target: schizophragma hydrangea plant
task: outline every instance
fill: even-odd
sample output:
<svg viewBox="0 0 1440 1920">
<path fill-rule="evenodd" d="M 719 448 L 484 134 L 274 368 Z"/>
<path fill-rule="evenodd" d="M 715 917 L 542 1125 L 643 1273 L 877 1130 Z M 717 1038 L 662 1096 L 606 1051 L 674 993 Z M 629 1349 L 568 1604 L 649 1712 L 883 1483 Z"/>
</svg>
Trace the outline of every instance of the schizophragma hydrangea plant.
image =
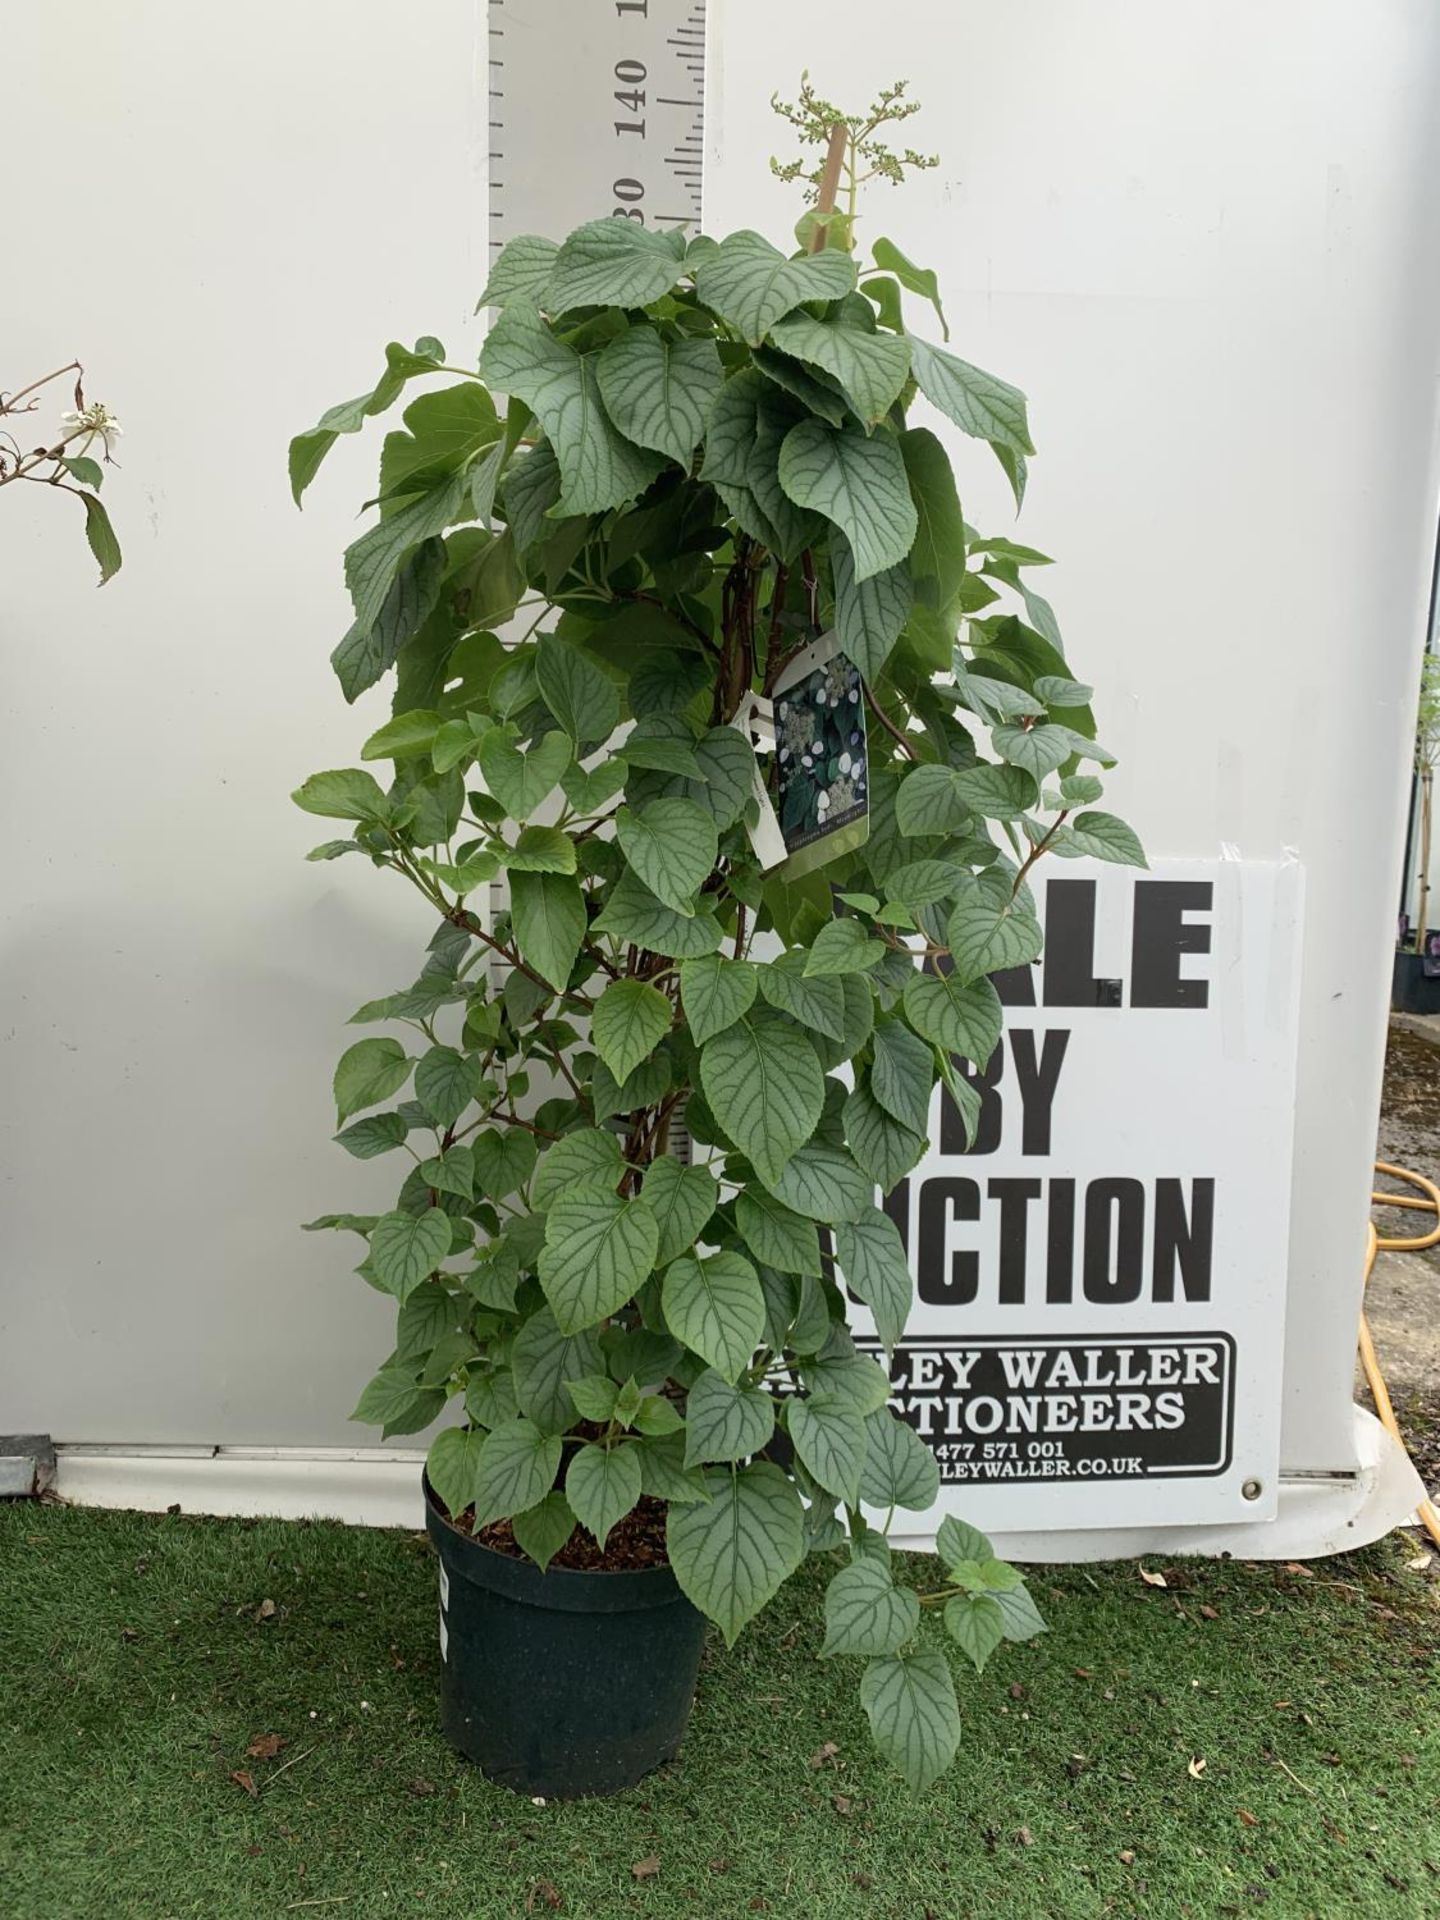
<svg viewBox="0 0 1440 1920">
<path fill-rule="evenodd" d="M 1044 555 L 966 526 L 936 415 L 995 451 L 1020 500 L 1031 443 L 1022 393 L 929 337 L 935 279 L 883 240 L 865 264 L 823 193 L 795 255 L 746 229 L 716 241 L 616 217 L 504 248 L 481 303 L 495 310 L 477 370 L 450 366 L 437 340 L 390 346 L 380 383 L 292 443 L 297 501 L 333 443 L 428 379 L 382 447 L 374 519 L 344 556 L 355 621 L 332 656 L 347 701 L 393 674 L 393 715 L 361 747 L 362 766 L 312 774 L 294 799 L 345 827 L 310 858 L 361 856 L 421 897 L 431 934 L 417 979 L 353 1016 L 383 1029 L 346 1049 L 334 1077 L 341 1146 L 360 1159 L 395 1157 L 404 1179 L 384 1210 L 315 1221 L 362 1237 L 361 1277 L 399 1304 L 395 1349 L 363 1393 L 355 1417 L 407 1435 L 455 1409 L 429 1450 L 429 1482 L 456 1522 L 476 1532 L 504 1521 L 517 1547 L 544 1567 L 581 1528 L 601 1546 L 639 1505 L 663 1503 L 667 1556 L 684 1591 L 731 1642 L 810 1553 L 831 1561 L 822 1653 L 862 1659 L 861 1696 L 878 1744 L 918 1789 L 950 1763 L 960 1730 L 946 1635 L 976 1664 L 1042 1624 L 1018 1573 L 954 1518 L 939 1528 L 944 1586 L 917 1592 L 884 1537 L 896 1510 L 925 1511 L 939 1490 L 932 1452 L 888 1407 L 887 1355 L 903 1335 L 913 1287 L 897 1228 L 877 1204 L 923 1153 L 937 1081 L 972 1120 L 975 1098 L 955 1063 L 987 1063 L 1002 1031 L 992 972 L 1034 961 L 1042 940 L 1027 874 L 1041 855 L 1142 860 L 1131 831 L 1102 810 L 1089 690 L 1071 678 L 1050 608 L 1027 582 Z M 795 662 L 829 635 L 812 715 L 762 722 Z M 778 810 L 782 859 L 761 830 L 784 760 L 804 765 Z M 869 832 L 825 841 L 826 818 L 860 814 Z M 849 1302 L 868 1309 L 868 1351 L 851 1336 Z"/>
</svg>

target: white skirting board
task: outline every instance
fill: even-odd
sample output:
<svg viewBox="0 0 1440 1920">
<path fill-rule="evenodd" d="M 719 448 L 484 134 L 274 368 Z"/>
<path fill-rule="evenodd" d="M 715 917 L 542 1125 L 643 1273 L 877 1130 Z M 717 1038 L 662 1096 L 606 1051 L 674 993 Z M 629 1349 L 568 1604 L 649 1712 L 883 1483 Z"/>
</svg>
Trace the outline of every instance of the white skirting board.
<svg viewBox="0 0 1440 1920">
<path fill-rule="evenodd" d="M 354 1525 L 420 1528 L 425 1523 L 419 1481 L 423 1452 L 413 1449 L 318 1449 L 267 1447 L 174 1448 L 91 1444 L 58 1445 L 56 1494 L 75 1505 L 161 1512 L 175 1504 L 185 1513 L 219 1516 L 332 1519 Z M 995 1545 L 1002 1556 L 1021 1562 L 1097 1561 L 1155 1554 L 1274 1559 L 1317 1557 L 1370 1544 L 1410 1518 L 1424 1490 L 1406 1455 L 1368 1411 L 1354 1409 L 1357 1470 L 1354 1474 L 1281 1476 L 1278 1513 L 1273 1520 L 1253 1524 L 995 1534 Z M 895 1530 L 896 1546 L 928 1549 L 932 1535 Z"/>
</svg>

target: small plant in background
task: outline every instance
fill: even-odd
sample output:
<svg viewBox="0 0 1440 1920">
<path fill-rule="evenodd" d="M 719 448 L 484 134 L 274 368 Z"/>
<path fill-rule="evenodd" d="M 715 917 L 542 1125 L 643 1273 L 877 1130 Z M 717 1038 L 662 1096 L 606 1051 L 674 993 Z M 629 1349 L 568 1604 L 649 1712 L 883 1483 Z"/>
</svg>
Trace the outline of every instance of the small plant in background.
<svg viewBox="0 0 1440 1920">
<path fill-rule="evenodd" d="M 881 239 L 863 266 L 851 249 L 859 181 L 927 162 L 875 146 L 876 128 L 909 114 L 897 88 L 833 138 L 793 258 L 750 230 L 716 241 L 613 218 L 504 248 L 481 302 L 498 310 L 475 372 L 449 367 L 438 341 L 390 346 L 381 382 L 291 443 L 297 502 L 331 446 L 425 375 L 463 376 L 413 401 L 382 448 L 376 518 L 344 557 L 355 619 L 332 658 L 348 701 L 394 671 L 393 715 L 360 749 L 365 765 L 313 774 L 294 795 L 301 808 L 348 825 L 310 858 L 360 857 L 416 890 L 432 932 L 420 976 L 353 1016 L 409 1034 L 359 1039 L 334 1076 L 341 1146 L 359 1158 L 401 1155 L 405 1174 L 389 1210 L 312 1222 L 362 1236 L 364 1281 L 399 1302 L 396 1344 L 355 1410 L 390 1436 L 423 1430 L 453 1401 L 462 1416 L 430 1445 L 428 1478 L 456 1523 L 541 1565 L 565 1565 L 584 1535 L 601 1551 L 649 1513 L 683 1591 L 732 1641 L 810 1552 L 834 1557 L 822 1652 L 864 1659 L 861 1698 L 879 1746 L 919 1789 L 954 1759 L 961 1724 L 940 1628 L 975 1662 L 1043 1626 L 1019 1574 L 954 1517 L 938 1530 L 946 1584 L 917 1592 L 885 1539 L 895 1511 L 930 1508 L 940 1484 L 933 1452 L 886 1404 L 913 1286 L 898 1230 L 878 1204 L 924 1153 L 937 1081 L 973 1126 L 979 1102 L 956 1062 L 988 1063 L 1002 1031 L 992 973 L 1034 961 L 1042 939 L 1028 875 L 1044 855 L 1145 863 L 1130 828 L 1103 811 L 1089 690 L 1069 673 L 1052 609 L 1028 582 L 1045 555 L 965 525 L 946 448 L 908 413 L 918 394 L 998 456 L 1019 502 L 1031 443 L 1023 394 L 907 327 L 905 293 L 941 309 L 934 278 Z M 807 90 L 788 115 L 808 135 L 835 111 Z M 845 1290 L 867 1307 L 875 1332 L 856 1344 Z M 774 751 L 757 754 L 759 710 L 774 709 Z M 831 213 L 848 167 L 843 226 Z"/>
<path fill-rule="evenodd" d="M 10 394 L 0 389 L 0 487 L 22 482 L 51 488 L 78 497 L 84 509 L 86 537 L 100 569 L 101 586 L 121 567 L 121 549 L 99 493 L 104 478 L 102 462 L 111 465 L 114 446 L 123 431 L 118 420 L 103 403 L 86 401 L 83 390 L 83 367 L 74 360 Z M 73 407 L 60 415 L 60 431 L 40 445 L 24 449 L 9 421 L 17 422 L 37 412 L 42 388 L 73 373 Z"/>
</svg>

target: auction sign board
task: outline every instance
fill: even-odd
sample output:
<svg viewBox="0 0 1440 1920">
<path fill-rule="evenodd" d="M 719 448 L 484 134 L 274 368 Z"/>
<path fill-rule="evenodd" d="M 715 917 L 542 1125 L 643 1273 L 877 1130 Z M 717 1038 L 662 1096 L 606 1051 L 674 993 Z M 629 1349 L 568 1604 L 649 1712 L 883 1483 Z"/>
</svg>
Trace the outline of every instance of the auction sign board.
<svg viewBox="0 0 1440 1920">
<path fill-rule="evenodd" d="M 1268 1520 L 1276 1507 L 1300 950 L 1301 870 L 1293 863 L 1161 861 L 1149 872 L 1078 862 L 1043 862 L 1036 890 L 1046 934 L 1043 961 L 997 978 L 1006 1016 L 1002 1042 L 984 1068 L 964 1067 L 981 1101 L 971 1139 L 950 1096 L 937 1088 L 926 1155 L 884 1203 L 906 1242 L 916 1299 L 892 1370 L 892 1406 L 934 1450 L 943 1487 L 925 1528 L 952 1512 L 991 1532 Z M 860 1344 L 878 1351 L 863 1305 L 851 1304 Z"/>
</svg>

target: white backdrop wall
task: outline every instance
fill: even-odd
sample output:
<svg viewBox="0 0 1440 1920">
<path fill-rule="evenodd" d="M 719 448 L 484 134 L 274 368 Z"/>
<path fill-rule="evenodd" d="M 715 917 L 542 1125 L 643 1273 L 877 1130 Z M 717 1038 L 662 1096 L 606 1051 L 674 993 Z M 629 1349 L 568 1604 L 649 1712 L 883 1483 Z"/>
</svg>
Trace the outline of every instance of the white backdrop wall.
<svg viewBox="0 0 1440 1920">
<path fill-rule="evenodd" d="M 325 658 L 348 621 L 338 562 L 375 448 L 342 445 L 296 515 L 283 479 L 288 434 L 373 379 L 384 340 L 435 330 L 457 358 L 479 343 L 470 310 L 484 275 L 485 19 L 472 0 L 377 1 L 255 0 L 225 11 L 174 0 L 10 0 L 4 9 L 12 150 L 44 149 L 6 206 L 2 380 L 12 386 L 77 352 L 129 428 L 111 494 L 127 566 L 100 595 L 63 500 L 3 501 L 6 884 L 4 895 L 0 1427 L 46 1429 L 64 1441 L 345 1444 L 366 1438 L 344 1416 L 389 1339 L 390 1312 L 348 1270 L 353 1251 L 295 1231 L 300 1219 L 382 1193 L 386 1176 L 330 1147 L 329 1075 L 354 1004 L 409 977 L 426 931 L 371 871 L 301 863 L 316 834 L 285 796 L 306 771 L 351 761 L 379 706 L 344 710 Z M 896 199 L 876 188 L 866 217 L 941 275 L 957 350 L 1027 388 L 1039 443 L 1023 535 L 1062 560 L 1050 578 L 1073 664 L 1102 687 L 1102 735 L 1123 757 L 1111 794 L 1156 853 L 1301 858 L 1309 869 L 1283 1460 L 1292 1474 L 1351 1467 L 1347 1402 L 1396 896 L 1406 755 L 1436 512 L 1440 19 L 1426 0 L 1218 0 L 1189 9 L 1122 0 L 891 0 L 881 16 L 851 0 L 712 0 L 707 225 L 789 227 L 795 206 L 764 166 L 781 137 L 766 102 L 809 64 L 823 90 L 850 99 L 906 74 L 930 109 L 913 134 L 944 162 Z M 1011 524 L 999 472 L 973 447 L 961 466 L 968 518 L 998 532 Z"/>
</svg>

